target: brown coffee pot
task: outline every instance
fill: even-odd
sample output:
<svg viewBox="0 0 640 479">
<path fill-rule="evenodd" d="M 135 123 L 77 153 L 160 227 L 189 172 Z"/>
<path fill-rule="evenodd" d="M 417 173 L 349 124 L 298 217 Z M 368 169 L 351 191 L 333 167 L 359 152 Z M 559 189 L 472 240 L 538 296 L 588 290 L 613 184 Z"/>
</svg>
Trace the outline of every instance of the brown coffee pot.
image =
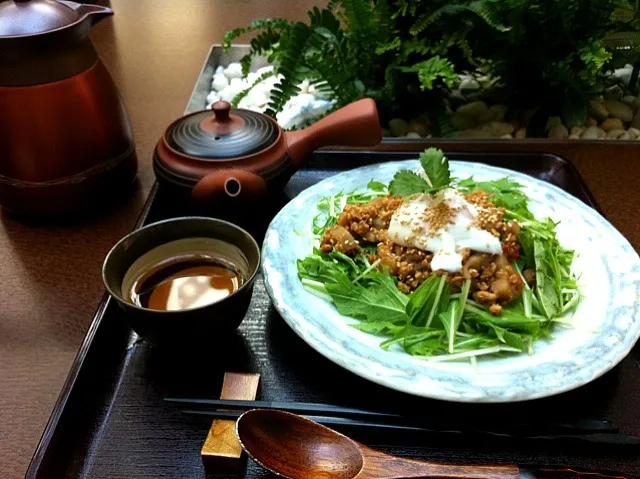
<svg viewBox="0 0 640 479">
<path fill-rule="evenodd" d="M 164 135 L 157 143 L 154 156 L 154 170 L 159 181 L 179 194 L 188 195 L 195 204 L 203 206 L 227 203 L 245 204 L 255 202 L 259 203 L 266 193 L 280 190 L 314 150 L 328 146 L 374 147 L 382 141 L 382 134 L 375 102 L 369 98 L 363 98 L 335 111 L 307 128 L 297 131 L 284 131 L 274 119 L 262 113 L 244 109 L 232 109 L 228 102 L 220 101 L 213 104 L 212 110 L 202 110 L 179 119 L 168 127 Z"/>
<path fill-rule="evenodd" d="M 58 0 L 0 0 L 0 206 L 21 215 L 36 216 L 74 215 L 109 203 L 133 186 L 137 171 L 137 162 L 129 119 L 116 86 L 89 39 L 89 31 L 97 21 L 114 13 L 110 8 Z"/>
</svg>

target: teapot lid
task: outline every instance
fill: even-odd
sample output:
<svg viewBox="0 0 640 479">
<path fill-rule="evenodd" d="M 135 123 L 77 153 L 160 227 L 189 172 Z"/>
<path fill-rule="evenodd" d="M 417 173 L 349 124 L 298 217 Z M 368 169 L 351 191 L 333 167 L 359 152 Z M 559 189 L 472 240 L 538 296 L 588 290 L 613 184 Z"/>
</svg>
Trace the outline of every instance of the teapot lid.
<svg viewBox="0 0 640 479">
<path fill-rule="evenodd" d="M 73 8 L 76 3 L 54 0 L 9 0 L 0 2 L 0 37 L 22 36 L 33 35 L 59 29 L 75 23 L 86 14 Z"/>
<path fill-rule="evenodd" d="M 248 156 L 259 152 L 273 145 L 280 135 L 280 128 L 276 122 L 268 116 L 250 110 L 238 109 L 232 109 L 230 104 L 225 101 L 218 101 L 212 105 L 213 115 L 210 110 L 204 110 L 187 116 L 173 123 L 168 129 L 165 136 L 168 146 L 179 153 L 192 157 L 211 160 L 220 159 L 229 159 Z"/>
</svg>

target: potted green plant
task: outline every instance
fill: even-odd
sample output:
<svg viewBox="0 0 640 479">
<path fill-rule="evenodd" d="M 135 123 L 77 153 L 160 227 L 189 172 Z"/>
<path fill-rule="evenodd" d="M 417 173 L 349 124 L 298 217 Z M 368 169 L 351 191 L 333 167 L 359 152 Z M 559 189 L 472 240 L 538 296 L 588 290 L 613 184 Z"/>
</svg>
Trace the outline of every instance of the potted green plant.
<svg viewBox="0 0 640 479">
<path fill-rule="evenodd" d="M 637 93 L 637 72 L 626 64 L 638 64 L 635 40 L 640 22 L 636 20 L 637 5 L 625 0 L 467 0 L 420 2 L 405 0 L 331 0 L 326 8 L 310 10 L 308 22 L 293 22 L 282 19 L 263 19 L 226 33 L 222 45 L 229 49 L 235 39 L 246 33 L 254 34 L 249 51 L 241 61 L 244 76 L 248 76 L 252 57 L 263 56 L 276 67 L 255 76 L 232 98 L 236 106 L 270 76 L 271 89 L 262 110 L 276 118 L 298 94 L 311 92 L 331 101 L 321 115 L 365 96 L 376 99 L 386 136 L 419 141 L 426 138 L 499 139 L 549 138 L 553 140 L 618 138 L 635 139 L 640 136 Z M 310 123 L 319 117 L 303 118 Z"/>
</svg>

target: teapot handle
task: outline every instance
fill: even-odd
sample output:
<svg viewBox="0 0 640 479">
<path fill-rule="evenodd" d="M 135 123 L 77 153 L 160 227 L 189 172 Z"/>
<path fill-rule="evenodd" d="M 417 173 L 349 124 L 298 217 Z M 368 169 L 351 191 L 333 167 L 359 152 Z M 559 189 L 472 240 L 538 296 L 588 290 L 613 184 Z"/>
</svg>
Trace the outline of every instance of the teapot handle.
<svg viewBox="0 0 640 479">
<path fill-rule="evenodd" d="M 211 204 L 221 200 L 231 198 L 241 200 L 251 199 L 263 196 L 267 191 L 267 186 L 265 180 L 260 176 L 250 171 L 238 169 L 226 169 L 216 171 L 205 176 L 194 187 L 191 194 L 191 198 L 198 204 Z"/>
<path fill-rule="evenodd" d="M 295 168 L 311 153 L 318 148 L 326 146 L 359 146 L 372 147 L 378 145 L 382 140 L 382 130 L 379 123 L 378 112 L 375 102 L 369 98 L 364 98 L 335 111 L 303 130 L 286 132 L 285 137 L 289 156 Z"/>
</svg>

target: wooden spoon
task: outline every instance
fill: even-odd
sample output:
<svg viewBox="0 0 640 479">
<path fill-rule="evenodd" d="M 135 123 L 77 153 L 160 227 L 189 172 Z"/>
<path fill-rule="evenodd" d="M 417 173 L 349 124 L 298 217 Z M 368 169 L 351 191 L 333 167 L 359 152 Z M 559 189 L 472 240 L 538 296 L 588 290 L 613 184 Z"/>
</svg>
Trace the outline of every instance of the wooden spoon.
<svg viewBox="0 0 640 479">
<path fill-rule="evenodd" d="M 375 451 L 333 430 L 315 422 L 291 413 L 266 409 L 253 409 L 243 414 L 237 421 L 236 432 L 242 447 L 253 460 L 273 473 L 291 479 L 385 479 L 421 477 L 479 479 L 519 479 L 519 468 L 515 465 L 461 465 L 434 463 L 406 459 Z"/>
</svg>

